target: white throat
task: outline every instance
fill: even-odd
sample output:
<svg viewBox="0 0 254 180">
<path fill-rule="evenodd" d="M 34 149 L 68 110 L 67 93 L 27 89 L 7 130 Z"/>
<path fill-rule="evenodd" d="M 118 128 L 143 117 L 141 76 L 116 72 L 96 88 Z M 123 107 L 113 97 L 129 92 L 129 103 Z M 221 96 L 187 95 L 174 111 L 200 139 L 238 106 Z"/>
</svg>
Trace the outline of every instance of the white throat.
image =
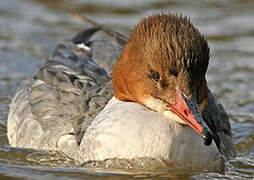
<svg viewBox="0 0 254 180">
<path fill-rule="evenodd" d="M 164 102 L 158 99 L 152 98 L 154 97 L 148 97 L 150 98 L 146 98 L 143 103 L 144 103 L 144 105 L 152 110 L 160 113 L 165 117 L 170 120 L 178 123 L 186 125 L 186 123 L 174 113 L 169 109 L 166 109 L 166 108 L 168 105 Z"/>
</svg>

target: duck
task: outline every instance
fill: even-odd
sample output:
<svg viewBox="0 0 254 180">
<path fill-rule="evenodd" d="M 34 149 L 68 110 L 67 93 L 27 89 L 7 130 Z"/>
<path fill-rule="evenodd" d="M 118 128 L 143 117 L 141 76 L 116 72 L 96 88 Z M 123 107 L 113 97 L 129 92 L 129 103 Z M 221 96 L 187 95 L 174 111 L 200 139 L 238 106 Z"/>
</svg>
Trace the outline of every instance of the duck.
<svg viewBox="0 0 254 180">
<path fill-rule="evenodd" d="M 177 164 L 183 167 L 197 168 L 212 171 L 222 171 L 225 167 L 225 162 L 236 156 L 232 138 L 231 126 L 228 116 L 220 102 L 215 98 L 208 87 L 205 75 L 207 71 L 210 58 L 210 49 L 207 41 L 197 28 L 191 23 L 188 17 L 181 15 L 161 12 L 146 17 L 137 24 L 128 38 L 119 33 L 109 29 L 115 40 L 90 40 L 95 33 L 101 30 L 105 30 L 105 26 L 94 26 L 79 33 L 72 39 L 66 40 L 59 44 L 51 55 L 37 71 L 34 75 L 23 81 L 19 87 L 10 105 L 7 127 L 7 134 L 9 143 L 12 147 L 61 152 L 73 159 L 79 166 L 88 162 L 100 162 L 111 159 L 130 160 L 137 158 L 149 158 Z"/>
</svg>

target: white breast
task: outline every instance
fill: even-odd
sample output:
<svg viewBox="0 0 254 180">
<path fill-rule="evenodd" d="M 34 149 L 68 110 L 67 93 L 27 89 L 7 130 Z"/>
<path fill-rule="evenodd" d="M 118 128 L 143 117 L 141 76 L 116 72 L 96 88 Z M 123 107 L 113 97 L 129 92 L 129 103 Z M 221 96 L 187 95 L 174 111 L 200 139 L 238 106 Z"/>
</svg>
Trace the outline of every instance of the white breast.
<svg viewBox="0 0 254 180">
<path fill-rule="evenodd" d="M 182 165 L 197 168 L 207 169 L 211 170 L 222 169 L 223 165 L 223 160 L 214 142 L 209 146 L 205 146 L 201 137 L 198 136 L 191 128 L 166 119 L 158 113 L 152 111 L 137 103 L 120 101 L 113 97 L 105 107 L 98 115 L 89 127 L 86 132 L 80 146 L 80 156 L 79 163 L 83 163 L 87 161 L 99 161 L 112 158 L 128 159 L 139 158 L 146 158 L 144 157 L 161 159 Z"/>
</svg>

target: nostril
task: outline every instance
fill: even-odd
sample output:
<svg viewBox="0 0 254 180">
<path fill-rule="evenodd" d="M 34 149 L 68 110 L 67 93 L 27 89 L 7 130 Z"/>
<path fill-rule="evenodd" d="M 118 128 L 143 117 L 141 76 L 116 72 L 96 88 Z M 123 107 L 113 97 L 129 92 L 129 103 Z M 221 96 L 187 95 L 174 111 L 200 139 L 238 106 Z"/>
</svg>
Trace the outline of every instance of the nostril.
<svg viewBox="0 0 254 180">
<path fill-rule="evenodd" d="M 186 116 L 188 116 L 188 114 L 187 110 L 184 110 L 185 117 Z"/>
</svg>

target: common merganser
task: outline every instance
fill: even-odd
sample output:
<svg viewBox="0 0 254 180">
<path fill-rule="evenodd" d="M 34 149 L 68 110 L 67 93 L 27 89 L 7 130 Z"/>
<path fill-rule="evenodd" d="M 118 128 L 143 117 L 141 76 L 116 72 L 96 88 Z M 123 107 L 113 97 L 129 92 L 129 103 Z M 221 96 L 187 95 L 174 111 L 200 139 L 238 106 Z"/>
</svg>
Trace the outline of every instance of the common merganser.
<svg viewBox="0 0 254 180">
<path fill-rule="evenodd" d="M 223 170 L 225 160 L 235 155 L 229 119 L 221 104 L 214 97 L 208 88 L 205 76 L 210 56 L 210 50 L 205 39 L 196 28 L 192 25 L 187 17 L 171 14 L 160 13 L 145 18 L 136 26 L 128 39 L 122 35 L 113 31 L 118 42 L 106 41 L 89 41 L 89 38 L 101 27 L 94 27 L 80 33 L 70 40 L 62 42 L 35 75 L 22 83 L 11 103 L 8 119 L 8 139 L 11 146 L 41 150 L 53 150 L 60 151 L 72 158 L 79 164 L 94 161 L 102 161 L 115 158 L 120 159 L 151 158 L 179 164 L 185 167 L 190 167 L 218 171 Z M 112 67 L 113 72 L 111 81 Z"/>
</svg>

